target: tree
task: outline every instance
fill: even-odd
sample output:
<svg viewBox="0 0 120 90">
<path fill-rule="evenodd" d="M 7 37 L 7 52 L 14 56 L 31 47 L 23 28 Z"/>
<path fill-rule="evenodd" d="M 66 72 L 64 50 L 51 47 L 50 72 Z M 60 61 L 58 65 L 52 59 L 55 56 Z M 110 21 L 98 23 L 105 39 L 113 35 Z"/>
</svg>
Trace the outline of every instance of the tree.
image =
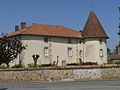
<svg viewBox="0 0 120 90">
<path fill-rule="evenodd" d="M 110 48 L 107 48 L 107 53 L 108 55 L 112 53 L 111 52 Z"/>
<path fill-rule="evenodd" d="M 17 57 L 25 48 L 25 46 L 23 46 L 21 41 L 15 38 L 10 38 L 5 35 L 1 37 L 0 42 L 0 65 L 4 63 L 5 64 L 9 67 L 9 63 L 15 59 L 16 57 L 17 59 Z"/>
<path fill-rule="evenodd" d="M 112 54 L 110 48 L 107 48 L 107 53 L 108 57 L 107 58 L 107 62 L 110 63 L 110 61 Z"/>
<path fill-rule="evenodd" d="M 34 62 L 34 66 L 37 67 L 37 61 L 40 56 L 41 55 L 35 54 L 33 55 L 32 55 Z"/>
</svg>

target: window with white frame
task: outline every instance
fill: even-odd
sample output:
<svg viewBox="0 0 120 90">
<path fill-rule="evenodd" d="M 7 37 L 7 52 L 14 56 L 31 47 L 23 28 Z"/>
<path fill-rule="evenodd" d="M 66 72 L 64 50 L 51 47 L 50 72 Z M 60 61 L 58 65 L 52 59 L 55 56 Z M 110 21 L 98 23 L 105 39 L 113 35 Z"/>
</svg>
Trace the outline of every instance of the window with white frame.
<svg viewBox="0 0 120 90">
<path fill-rule="evenodd" d="M 100 57 L 103 57 L 103 49 L 100 49 L 99 54 Z"/>
<path fill-rule="evenodd" d="M 49 54 L 49 52 L 48 47 L 44 47 L 44 56 L 48 56 Z"/>
<path fill-rule="evenodd" d="M 73 53 L 72 48 L 68 48 L 68 56 L 71 57 L 73 56 Z"/>
</svg>

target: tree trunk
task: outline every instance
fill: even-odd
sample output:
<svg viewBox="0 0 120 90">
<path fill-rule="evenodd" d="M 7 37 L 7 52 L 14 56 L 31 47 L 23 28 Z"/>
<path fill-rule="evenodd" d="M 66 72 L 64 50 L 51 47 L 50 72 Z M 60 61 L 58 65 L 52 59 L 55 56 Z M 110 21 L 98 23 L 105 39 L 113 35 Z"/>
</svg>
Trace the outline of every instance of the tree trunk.
<svg viewBox="0 0 120 90">
<path fill-rule="evenodd" d="M 34 66 L 37 67 L 37 60 L 34 60 Z"/>
<path fill-rule="evenodd" d="M 10 67 L 9 63 L 6 63 L 7 67 Z"/>
</svg>

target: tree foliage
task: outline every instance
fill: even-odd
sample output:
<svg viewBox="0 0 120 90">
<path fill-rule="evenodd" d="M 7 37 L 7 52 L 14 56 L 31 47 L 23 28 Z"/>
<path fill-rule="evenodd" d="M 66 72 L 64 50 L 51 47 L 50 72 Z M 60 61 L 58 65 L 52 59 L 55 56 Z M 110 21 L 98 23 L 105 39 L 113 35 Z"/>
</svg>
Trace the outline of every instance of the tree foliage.
<svg viewBox="0 0 120 90">
<path fill-rule="evenodd" d="M 25 48 L 25 46 L 23 46 L 21 41 L 15 38 L 9 38 L 5 36 L 7 35 L 2 36 L 2 38 L 0 40 L 0 65 L 4 63 L 5 64 L 8 66 L 9 66 L 9 63 L 15 59 L 16 57 L 17 59 L 17 57 Z"/>
</svg>

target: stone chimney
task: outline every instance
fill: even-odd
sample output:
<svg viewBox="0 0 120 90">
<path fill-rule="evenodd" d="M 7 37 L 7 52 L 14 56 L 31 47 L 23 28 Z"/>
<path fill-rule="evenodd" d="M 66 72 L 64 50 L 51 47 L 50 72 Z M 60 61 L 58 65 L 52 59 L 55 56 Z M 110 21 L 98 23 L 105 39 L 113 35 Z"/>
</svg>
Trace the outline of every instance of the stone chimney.
<svg viewBox="0 0 120 90">
<path fill-rule="evenodd" d="M 21 29 L 25 29 L 26 27 L 26 22 L 21 22 Z"/>
<path fill-rule="evenodd" d="M 15 25 L 15 32 L 18 31 L 19 31 L 19 26 L 17 25 Z"/>
</svg>

